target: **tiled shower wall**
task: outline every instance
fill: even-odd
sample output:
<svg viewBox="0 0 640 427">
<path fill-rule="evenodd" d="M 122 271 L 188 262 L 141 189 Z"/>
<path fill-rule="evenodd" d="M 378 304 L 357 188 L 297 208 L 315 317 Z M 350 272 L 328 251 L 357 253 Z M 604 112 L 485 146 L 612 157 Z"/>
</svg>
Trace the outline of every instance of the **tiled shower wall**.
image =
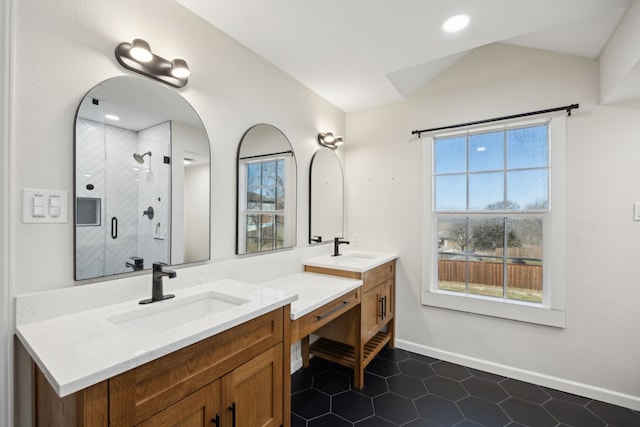
<svg viewBox="0 0 640 427">
<path fill-rule="evenodd" d="M 152 262 L 160 261 L 169 263 L 169 233 L 164 229 L 164 240 L 154 239 L 155 223 L 168 224 L 170 208 L 169 186 L 170 166 L 163 163 L 163 155 L 170 156 L 170 123 L 161 124 L 139 133 L 79 118 L 77 122 L 76 179 L 77 197 L 99 198 L 101 202 L 100 225 L 76 227 L 76 280 L 131 271 L 125 264 L 127 259 L 133 256 L 144 257 L 146 267 L 150 267 Z M 134 153 L 142 153 L 152 151 L 151 159 L 147 155 L 144 166 L 139 164 L 133 158 Z M 154 206 L 154 219 L 150 220 L 142 214 L 150 206 Z M 91 183 L 94 189 L 86 188 Z"/>
<path fill-rule="evenodd" d="M 138 204 L 139 208 L 138 227 L 138 252 L 145 258 L 145 267 L 151 267 L 152 262 L 162 262 L 170 264 L 170 231 L 171 193 L 170 189 L 171 181 L 171 163 L 164 163 L 165 155 L 171 162 L 171 128 L 170 123 L 166 122 L 138 132 L 138 152 L 142 154 L 151 151 L 151 158 L 145 156 L 145 163 L 140 172 L 138 186 Z M 155 216 L 151 219 L 141 213 L 153 206 Z"/>
</svg>

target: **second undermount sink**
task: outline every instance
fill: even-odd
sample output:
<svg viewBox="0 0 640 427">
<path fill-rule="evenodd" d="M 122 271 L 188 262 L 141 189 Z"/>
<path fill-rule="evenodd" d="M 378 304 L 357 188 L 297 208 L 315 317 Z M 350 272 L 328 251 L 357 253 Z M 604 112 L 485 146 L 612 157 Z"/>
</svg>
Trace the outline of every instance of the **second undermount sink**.
<svg viewBox="0 0 640 427">
<path fill-rule="evenodd" d="M 365 272 L 384 263 L 397 258 L 397 254 L 391 253 L 368 252 L 362 251 L 351 251 L 347 250 L 341 256 L 325 255 L 305 260 L 303 262 L 305 266 L 310 266 L 324 268 L 336 269 L 359 272 Z"/>
<path fill-rule="evenodd" d="M 197 321 L 249 302 L 247 300 L 211 291 L 173 300 L 162 301 L 130 311 L 107 317 L 108 321 L 136 335 L 147 336 L 156 334 L 179 327 L 187 323 Z"/>
<path fill-rule="evenodd" d="M 352 259 L 356 260 L 361 259 L 365 260 L 377 258 L 380 256 L 376 254 L 364 253 L 354 252 L 350 252 L 340 255 L 343 259 Z"/>
</svg>

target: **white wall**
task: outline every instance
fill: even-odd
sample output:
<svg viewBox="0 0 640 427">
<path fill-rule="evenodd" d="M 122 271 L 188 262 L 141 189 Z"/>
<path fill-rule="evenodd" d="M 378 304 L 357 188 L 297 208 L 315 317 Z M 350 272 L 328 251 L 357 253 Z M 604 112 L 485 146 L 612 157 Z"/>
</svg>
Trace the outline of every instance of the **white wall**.
<svg viewBox="0 0 640 427">
<path fill-rule="evenodd" d="M 640 154 L 639 111 L 598 105 L 598 61 L 506 45 L 496 44 L 474 51 L 404 102 L 347 115 L 346 162 L 347 237 L 358 232 L 362 249 L 394 250 L 400 253 L 397 285 L 397 330 L 400 345 L 424 353 L 640 409 L 640 340 L 636 329 L 640 323 L 637 246 L 640 241 L 640 222 L 632 222 L 632 204 L 640 199 Z M 431 175 L 431 168 L 422 166 L 422 151 L 431 149 L 411 136 L 410 131 L 566 105 L 579 102 L 580 108 L 568 122 L 567 279 L 567 327 L 560 329 L 422 306 L 419 302 L 421 293 L 422 231 L 423 215 L 431 214 L 422 210 L 423 174 Z"/>
<path fill-rule="evenodd" d="M 118 43 L 138 37 L 147 39 L 155 53 L 167 58 L 185 57 L 192 71 L 188 86 L 180 91 L 200 115 L 209 134 L 212 158 L 212 209 L 211 214 L 212 262 L 196 268 L 178 270 L 179 280 L 228 277 L 255 282 L 302 270 L 301 259 L 330 252 L 329 246 L 307 248 L 309 161 L 317 147 L 317 132 L 345 133 L 345 114 L 275 67 L 170 0 L 114 0 L 70 1 L 10 0 L 1 4 L 15 7 L 15 67 L 13 89 L 16 95 L 10 107 L 15 119 L 8 149 L 14 153 L 11 165 L 3 154 L 0 158 L 0 173 L 9 168 L 11 198 L 5 197 L 1 201 L 9 200 L 10 229 L 13 236 L 8 270 L 4 268 L 0 257 L 0 296 L 8 289 L 6 270 L 12 272 L 12 292 L 7 296 L 73 286 L 73 224 L 21 224 L 21 188 L 59 189 L 73 194 L 73 129 L 76 110 L 84 95 L 101 80 L 128 73 L 118 65 L 113 53 Z M 283 131 L 293 146 L 298 164 L 297 235 L 298 248 L 262 256 L 239 258 L 235 256 L 235 186 L 237 146 L 244 132 L 256 123 L 269 123 Z M 20 358 L 17 375 L 16 425 L 29 425 L 29 368 Z M 6 397 L 1 389 L 0 405 L 11 401 L 12 395 Z M 0 376 L 0 386 L 10 388 L 10 383 Z M 10 413 L 0 406 L 0 417 Z M 2 173 L 2 185 L 8 182 Z M 72 208 L 72 196 L 67 207 Z M 3 233 L 0 245 L 5 245 Z"/>
<path fill-rule="evenodd" d="M 10 284 L 10 237 L 9 220 L 10 212 L 9 205 L 10 183 L 9 166 L 11 162 L 11 151 L 10 144 L 11 132 L 10 127 L 11 113 L 11 63 L 12 21 L 11 17 L 12 11 L 10 2 L 0 2 L 0 9 L 0 174 L 0 339 L 0 425 L 10 426 L 13 415 L 13 397 L 12 393 L 13 385 L 12 371 L 13 367 L 13 335 L 14 323 L 11 285 Z"/>
</svg>

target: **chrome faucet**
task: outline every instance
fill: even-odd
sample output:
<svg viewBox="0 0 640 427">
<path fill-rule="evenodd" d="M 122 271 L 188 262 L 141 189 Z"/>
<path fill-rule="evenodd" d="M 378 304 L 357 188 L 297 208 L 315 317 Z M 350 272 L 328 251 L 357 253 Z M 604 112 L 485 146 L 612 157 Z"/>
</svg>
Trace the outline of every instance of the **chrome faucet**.
<svg viewBox="0 0 640 427">
<path fill-rule="evenodd" d="M 165 263 L 158 262 L 153 264 L 152 281 L 152 298 L 139 301 L 140 304 L 146 304 L 172 298 L 176 295 L 172 294 L 163 295 L 163 283 L 162 279 L 164 275 L 171 279 L 176 277 L 177 273 L 172 270 L 164 269 L 164 267 L 169 266 Z"/>
<path fill-rule="evenodd" d="M 339 247 L 340 244 L 350 244 L 350 242 L 346 240 L 342 240 L 341 238 L 337 237 L 335 237 L 334 240 L 334 252 L 332 256 L 340 256 Z"/>
</svg>

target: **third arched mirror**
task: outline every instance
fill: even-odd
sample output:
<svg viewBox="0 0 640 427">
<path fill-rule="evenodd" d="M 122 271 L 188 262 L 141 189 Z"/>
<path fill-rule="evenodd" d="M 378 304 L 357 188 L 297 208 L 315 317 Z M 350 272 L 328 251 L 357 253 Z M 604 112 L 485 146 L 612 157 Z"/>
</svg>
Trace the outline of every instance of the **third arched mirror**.
<svg viewBox="0 0 640 427">
<path fill-rule="evenodd" d="M 326 148 L 322 148 L 315 153 L 311 161 L 310 176 L 310 221 L 309 242 L 313 244 L 331 241 L 335 237 L 344 237 L 344 196 L 343 173 L 340 160 L 333 150 Z"/>
</svg>

